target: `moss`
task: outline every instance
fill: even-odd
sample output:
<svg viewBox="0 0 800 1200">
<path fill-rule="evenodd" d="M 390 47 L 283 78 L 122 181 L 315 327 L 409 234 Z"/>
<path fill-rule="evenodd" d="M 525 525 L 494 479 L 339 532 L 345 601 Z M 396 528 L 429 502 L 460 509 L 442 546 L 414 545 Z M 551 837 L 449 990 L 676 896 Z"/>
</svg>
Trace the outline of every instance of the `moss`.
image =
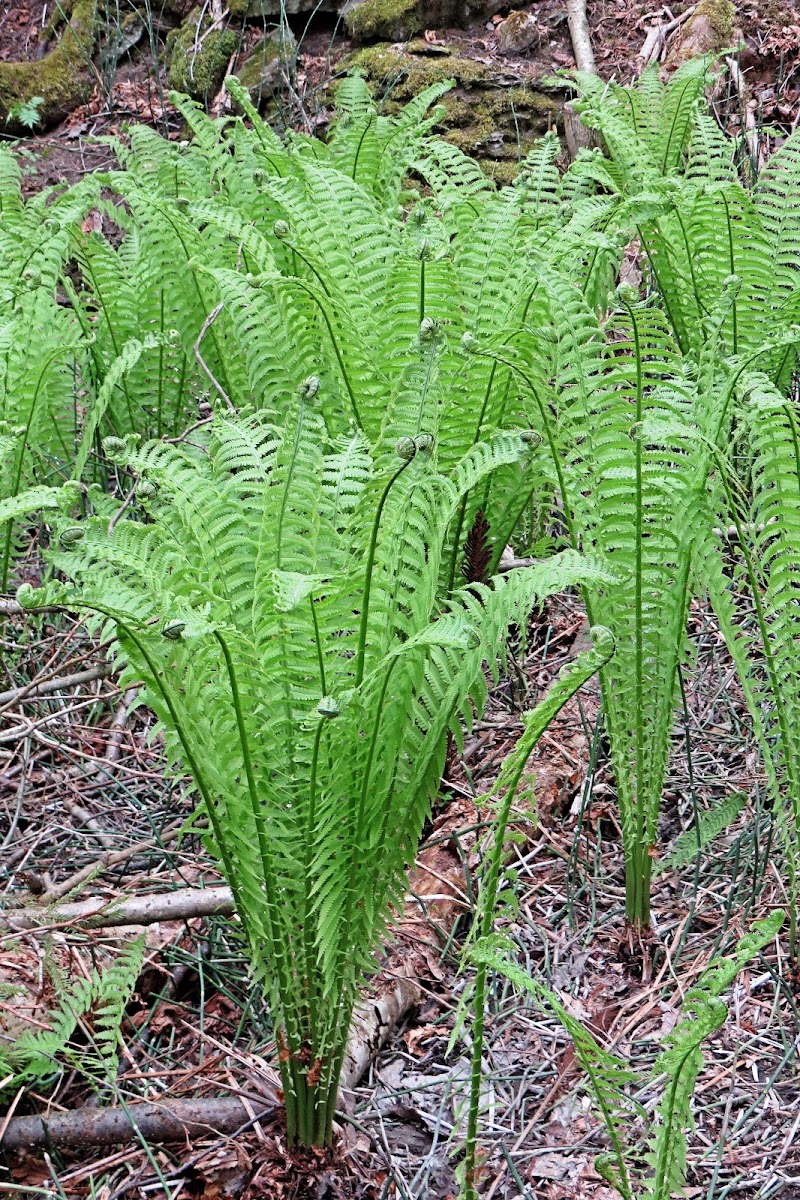
<svg viewBox="0 0 800 1200">
<path fill-rule="evenodd" d="M 353 39 L 366 41 L 378 38 L 386 38 L 397 41 L 409 39 L 426 28 L 443 28 L 465 24 L 474 0 L 349 0 L 342 11 L 347 31 Z"/>
<path fill-rule="evenodd" d="M 455 79 L 458 88 L 490 87 L 492 83 L 492 72 L 490 68 L 471 59 L 457 56 L 415 54 L 380 43 L 355 52 L 341 65 L 348 69 L 358 68 L 362 72 L 378 98 L 383 90 L 387 97 L 382 110 L 391 114 L 426 88 L 449 79 Z M 445 105 L 450 100 L 449 96 L 444 99 Z"/>
<path fill-rule="evenodd" d="M 237 33 L 231 29 L 220 30 L 212 29 L 202 34 L 202 40 L 198 38 L 198 29 L 203 18 L 202 9 L 195 8 L 189 15 L 179 29 L 171 31 L 167 38 L 167 59 L 169 82 L 172 87 L 206 104 L 216 95 L 222 84 L 229 61 L 238 48 L 239 41 Z"/>
<path fill-rule="evenodd" d="M 444 115 L 436 130 L 465 152 L 477 158 L 489 175 L 505 183 L 516 173 L 519 158 L 525 156 L 537 138 L 560 121 L 562 99 L 528 86 L 504 87 L 498 85 L 496 72 L 480 62 L 456 55 L 432 58 L 424 53 L 415 54 L 382 43 L 358 51 L 347 60 L 346 66 L 359 68 L 381 103 L 381 110 L 391 115 L 428 86 L 449 78 L 455 79 L 455 87 L 441 99 Z"/>
<path fill-rule="evenodd" d="M 673 68 L 695 57 L 708 54 L 716 54 L 732 45 L 734 40 L 734 26 L 735 10 L 730 0 L 701 0 L 694 13 L 683 27 L 680 38 L 674 45 L 667 59 L 667 66 Z"/>
<path fill-rule="evenodd" d="M 362 0 L 344 13 L 345 25 L 350 36 L 358 40 L 366 40 L 383 37 L 399 40 L 407 39 L 420 32 L 423 26 L 420 17 L 418 0 Z"/>
<path fill-rule="evenodd" d="M 733 40 L 735 10 L 731 0 L 702 0 L 691 19 L 697 21 L 698 17 L 704 16 L 722 43 L 728 44 Z"/>
<path fill-rule="evenodd" d="M 39 108 L 39 117 L 42 127 L 52 125 L 74 110 L 89 94 L 92 84 L 89 71 L 96 33 L 96 0 L 75 0 L 72 9 L 72 17 L 55 48 L 39 61 L 0 62 L 0 124 L 11 133 L 23 133 L 24 129 L 8 119 L 9 113 L 19 104 L 29 102 L 35 97 L 42 97 L 43 102 Z"/>
</svg>

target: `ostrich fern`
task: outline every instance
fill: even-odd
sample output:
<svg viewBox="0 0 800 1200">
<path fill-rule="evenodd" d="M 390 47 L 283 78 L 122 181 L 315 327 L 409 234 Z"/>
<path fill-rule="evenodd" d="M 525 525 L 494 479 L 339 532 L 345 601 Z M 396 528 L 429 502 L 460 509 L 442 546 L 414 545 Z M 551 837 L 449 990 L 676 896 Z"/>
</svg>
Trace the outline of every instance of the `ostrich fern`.
<svg viewBox="0 0 800 1200">
<path fill-rule="evenodd" d="M 533 978 L 515 962 L 515 947 L 508 939 L 489 937 L 479 940 L 470 953 L 478 965 L 498 972 L 555 1015 L 573 1042 L 576 1057 L 586 1074 L 589 1088 L 607 1132 L 613 1149 L 597 1157 L 595 1167 L 625 1200 L 668 1200 L 683 1193 L 686 1181 L 687 1131 L 693 1127 L 692 1102 L 697 1078 L 703 1063 L 703 1043 L 723 1026 L 729 1012 L 721 995 L 755 956 L 778 935 L 786 915 L 779 909 L 755 923 L 729 956 L 712 960 L 697 982 L 688 990 L 681 1005 L 681 1020 L 665 1038 L 665 1044 L 648 1074 L 633 1072 L 624 1062 L 600 1045 L 591 1033 L 566 1009 L 559 996 L 545 984 Z M 651 1087 L 654 1082 L 663 1090 L 649 1130 L 644 1158 L 649 1170 L 644 1178 L 634 1165 L 639 1155 L 626 1143 L 624 1126 L 634 1115 L 642 1117 L 642 1107 L 628 1096 L 632 1083 Z"/>
<path fill-rule="evenodd" d="M 26 204 L 21 195 L 19 166 L 8 151 L 0 150 L 0 391 L 0 501 L 11 502 L 32 485 L 57 484 L 69 476 L 81 422 L 81 379 L 86 350 L 76 318 L 56 302 L 56 287 L 70 252 L 70 230 L 84 213 L 90 188 L 78 187 L 58 198 L 45 191 Z M 15 524 L 9 518 L 0 527 L 0 591 L 7 590 L 15 545 Z"/>
<path fill-rule="evenodd" d="M 792 955 L 797 956 L 797 904 L 800 862 L 800 680 L 797 564 L 800 559 L 800 435 L 796 399 L 779 390 L 764 373 L 743 378 L 737 455 L 719 455 L 717 486 L 710 499 L 717 501 L 706 522 L 707 538 L 697 546 L 697 576 L 699 585 L 706 588 L 737 669 L 766 767 L 769 790 L 784 840 L 791 893 L 790 936 Z M 731 522 L 736 535 L 732 545 L 722 545 L 722 532 Z M 737 457 L 746 466 L 749 488 L 736 474 Z"/>
<path fill-rule="evenodd" d="M 617 652 L 600 674 L 605 718 L 618 791 L 626 868 L 626 913 L 631 922 L 640 926 L 649 922 L 650 881 L 662 790 L 666 773 L 678 667 L 685 652 L 690 572 L 694 539 L 693 516 L 713 458 L 702 438 L 686 436 L 688 431 L 703 432 L 712 446 L 724 441 L 730 424 L 730 372 L 718 356 L 719 334 L 732 301 L 730 288 L 716 314 L 717 339 L 710 328 L 699 367 L 678 355 L 667 322 L 658 306 L 639 302 L 629 289 L 619 291 L 617 308 L 603 325 L 573 283 L 539 264 L 538 273 L 542 327 L 547 333 L 532 350 L 523 337 L 512 343 L 467 341 L 471 353 L 512 369 L 526 395 L 529 419 L 543 439 L 539 456 L 555 490 L 567 542 L 575 549 L 600 554 L 615 568 L 615 578 L 583 589 L 589 618 L 610 628 Z M 653 438 L 645 432 L 653 422 L 659 429 Z"/>
<path fill-rule="evenodd" d="M 534 343 L 541 302 L 529 268 L 530 255 L 543 256 L 579 287 L 592 303 L 605 299 L 624 249 L 614 223 L 619 198 L 598 193 L 592 164 L 579 163 L 562 177 L 557 169 L 558 140 L 550 134 L 528 155 L 514 186 L 497 190 L 465 155 L 428 135 L 445 84 L 427 90 L 393 119 L 376 114 L 364 82 L 353 76 L 340 88 L 338 117 L 327 144 L 296 134 L 282 142 L 254 111 L 234 79 L 227 85 L 246 115 L 213 121 L 185 99 L 175 98 L 195 136 L 185 147 L 163 141 L 150 131 L 135 130 L 129 147 L 114 143 L 122 167 L 103 180 L 124 204 L 99 203 L 108 230 L 74 235 L 81 286 L 72 293 L 76 308 L 93 328 L 92 352 L 98 390 L 114 379 L 94 422 L 103 434 L 175 434 L 201 398 L 216 407 L 252 408 L 279 416 L 284 396 L 312 360 L 323 385 L 324 420 L 329 433 L 345 435 L 352 420 L 370 441 L 406 433 L 409 396 L 417 408 L 415 425 L 435 434 L 441 466 L 451 469 L 475 443 L 527 421 L 526 404 L 508 367 L 463 355 L 460 335 L 497 333 Z M 460 577 L 464 543 L 479 511 L 484 514 L 493 571 L 526 506 L 538 499 L 546 511 L 540 456 L 519 488 L 515 470 L 502 470 L 462 500 L 441 572 L 451 591 Z M 432 199 L 400 190 L 411 168 L 430 188 Z"/>
<path fill-rule="evenodd" d="M 703 102 L 703 90 L 711 64 L 699 58 L 683 66 L 666 86 L 660 83 L 657 65 L 647 69 L 634 87 L 611 85 L 606 93 L 598 80 L 581 75 L 584 121 L 601 132 L 610 155 L 603 186 L 620 197 L 620 216 L 643 251 L 651 288 L 658 294 L 681 351 L 697 355 L 704 341 L 706 325 L 722 297 L 728 277 L 739 276 L 742 285 L 727 314 L 722 335 L 726 354 L 751 354 L 765 338 L 787 330 L 800 312 L 796 274 L 800 263 L 800 130 L 791 135 L 755 180 L 737 172 L 735 141 L 724 135 Z M 794 351 L 777 352 L 769 374 L 785 385 L 795 361 Z"/>
<path fill-rule="evenodd" d="M 510 432 L 477 444 L 447 473 L 441 469 L 434 437 L 413 427 L 392 447 L 369 442 L 360 430 L 328 435 L 319 380 L 312 376 L 284 405 L 283 422 L 217 416 L 210 434 L 196 446 L 113 442 L 106 448 L 133 479 L 145 520 L 94 518 L 63 530 L 54 561 L 77 585 L 44 593 L 44 598 L 95 612 L 115 631 L 122 677 L 145 681 L 147 700 L 163 723 L 171 756 L 190 772 L 210 822 L 209 843 L 230 883 L 257 976 L 267 987 L 277 1030 L 290 1140 L 316 1144 L 330 1140 L 337 1086 L 356 991 L 391 908 L 402 901 L 403 877 L 441 773 L 447 733 L 481 707 L 486 694 L 484 662 L 494 668 L 510 623 L 522 623 L 541 597 L 571 584 L 607 577 L 608 572 L 568 551 L 532 570 L 513 572 L 487 586 L 458 587 L 442 607 L 439 588 L 442 557 L 463 494 L 480 487 L 500 468 L 523 470 L 529 443 Z"/>
</svg>

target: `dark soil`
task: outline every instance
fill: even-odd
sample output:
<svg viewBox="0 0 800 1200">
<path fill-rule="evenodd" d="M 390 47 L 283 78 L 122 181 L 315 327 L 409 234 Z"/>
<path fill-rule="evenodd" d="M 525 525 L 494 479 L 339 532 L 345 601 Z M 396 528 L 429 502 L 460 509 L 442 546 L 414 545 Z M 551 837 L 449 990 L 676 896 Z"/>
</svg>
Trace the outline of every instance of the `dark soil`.
<svg viewBox="0 0 800 1200">
<path fill-rule="evenodd" d="M 22 61 L 40 58 L 45 48 L 41 35 L 47 24 L 48 19 L 52 14 L 54 6 L 42 0 L 3 0 L 0 4 L 0 61 Z"/>
</svg>

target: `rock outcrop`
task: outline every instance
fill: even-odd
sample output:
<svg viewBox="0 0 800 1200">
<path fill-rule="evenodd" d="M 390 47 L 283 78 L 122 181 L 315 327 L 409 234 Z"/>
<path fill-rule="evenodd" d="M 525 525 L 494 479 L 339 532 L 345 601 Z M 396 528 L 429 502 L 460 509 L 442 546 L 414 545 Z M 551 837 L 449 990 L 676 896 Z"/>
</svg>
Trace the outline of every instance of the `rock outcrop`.
<svg viewBox="0 0 800 1200">
<path fill-rule="evenodd" d="M 391 114 L 430 85 L 448 79 L 455 79 L 455 87 L 441 99 L 445 114 L 437 130 L 461 149 L 477 158 L 488 175 L 504 184 L 514 177 L 519 162 L 529 151 L 534 141 L 550 128 L 561 125 L 564 94 L 557 86 L 533 85 L 527 77 L 512 70 L 503 70 L 461 55 L 444 47 L 433 46 L 420 39 L 404 46 L 382 43 L 364 48 L 343 61 L 340 66 L 360 69 L 381 105 L 382 110 Z"/>
<path fill-rule="evenodd" d="M 54 48 L 40 59 L 15 62 L 0 62 L 0 127 L 11 133 L 26 133 L 25 127 L 15 114 L 38 98 L 37 122 L 45 127 L 55 124 L 80 105 L 87 97 L 91 88 L 87 67 L 91 60 L 96 38 L 96 13 L 95 0 L 74 0 L 69 21 Z"/>
</svg>

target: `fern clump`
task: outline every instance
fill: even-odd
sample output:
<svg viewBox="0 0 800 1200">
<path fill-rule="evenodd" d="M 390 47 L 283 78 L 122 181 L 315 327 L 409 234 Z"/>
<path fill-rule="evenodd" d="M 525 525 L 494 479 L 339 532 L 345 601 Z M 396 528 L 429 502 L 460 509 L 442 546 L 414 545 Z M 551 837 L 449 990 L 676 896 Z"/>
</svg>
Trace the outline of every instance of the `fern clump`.
<svg viewBox="0 0 800 1200">
<path fill-rule="evenodd" d="M 511 573 L 487 586 L 457 587 L 444 605 L 438 582 L 449 529 L 464 495 L 484 485 L 499 468 L 526 471 L 527 442 L 511 433 L 477 444 L 447 473 L 440 466 L 435 437 L 412 429 L 394 444 L 370 443 L 360 430 L 328 435 L 320 380 L 312 375 L 285 402 L 284 421 L 218 416 L 201 443 L 113 450 L 136 486 L 141 520 L 88 519 L 52 560 L 78 584 L 48 597 L 98 614 L 114 633 L 122 678 L 144 680 L 148 702 L 163 722 L 171 756 L 190 772 L 211 826 L 210 845 L 232 887 L 257 976 L 267 987 L 277 1028 L 290 1138 L 322 1143 L 330 1138 L 338 1080 L 356 991 L 391 908 L 401 902 L 403 879 L 442 769 L 447 733 L 480 709 L 486 694 L 484 662 L 495 668 L 509 624 L 524 623 L 532 606 L 554 590 L 608 573 L 568 551 L 534 570 Z"/>
</svg>

